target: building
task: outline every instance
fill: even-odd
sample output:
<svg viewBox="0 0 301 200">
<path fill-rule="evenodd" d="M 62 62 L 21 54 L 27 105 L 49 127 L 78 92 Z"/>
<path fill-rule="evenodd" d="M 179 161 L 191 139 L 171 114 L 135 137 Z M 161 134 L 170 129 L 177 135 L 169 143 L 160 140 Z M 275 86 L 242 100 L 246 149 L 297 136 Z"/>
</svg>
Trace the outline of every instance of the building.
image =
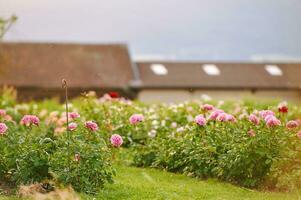
<svg viewBox="0 0 301 200">
<path fill-rule="evenodd" d="M 138 98 L 142 101 L 151 102 L 161 101 L 166 102 L 178 102 L 188 100 L 204 98 L 210 97 L 216 99 L 238 99 L 251 97 L 270 98 L 293 101 L 301 101 L 301 63 L 253 63 L 203 62 L 136 62 L 139 72 L 140 82 L 136 84 L 131 84 L 138 94 Z"/>
<path fill-rule="evenodd" d="M 272 98 L 282 100 L 301 101 L 301 63 L 259 63 L 217 62 L 171 62 L 163 61 L 141 62 L 132 62 L 126 45 L 118 44 L 103 44 L 99 45 L 85 44 L 38 43 L 0 43 L 0 85 L 15 86 L 18 90 L 18 97 L 23 100 L 36 99 L 57 96 L 63 97 L 64 93 L 61 87 L 61 80 L 67 78 L 70 96 L 77 96 L 86 91 L 93 90 L 100 95 L 109 91 L 116 91 L 129 98 L 136 98 L 145 102 L 177 102 L 202 98 L 229 99 L 238 99 L 251 97 Z"/>
<path fill-rule="evenodd" d="M 0 85 L 9 85 L 18 88 L 18 97 L 23 100 L 42 98 L 56 96 L 63 96 L 63 91 L 61 87 L 61 80 L 64 78 L 68 80 L 69 92 L 71 96 L 79 95 L 83 91 L 94 90 L 100 93 L 113 90 L 124 94 L 131 95 L 128 89 L 128 83 L 133 79 L 132 64 L 126 45 L 115 44 L 101 45 L 79 44 L 38 43 L 0 43 Z"/>
</svg>

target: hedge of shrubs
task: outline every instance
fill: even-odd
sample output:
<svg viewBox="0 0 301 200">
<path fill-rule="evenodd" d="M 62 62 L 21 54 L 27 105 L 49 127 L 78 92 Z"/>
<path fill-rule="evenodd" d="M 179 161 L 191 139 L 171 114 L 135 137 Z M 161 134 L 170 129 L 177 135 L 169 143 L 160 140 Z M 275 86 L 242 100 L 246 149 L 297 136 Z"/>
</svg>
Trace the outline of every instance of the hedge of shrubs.
<svg viewBox="0 0 301 200">
<path fill-rule="evenodd" d="M 37 182 L 56 183 L 52 185 L 72 185 L 76 191 L 95 193 L 107 182 L 112 182 L 115 171 L 111 164 L 116 148 L 121 146 L 133 154 L 133 165 L 141 167 L 154 167 L 195 177 L 206 178 L 211 177 L 252 188 L 266 188 L 286 190 L 292 190 L 301 186 L 301 134 L 300 129 L 301 107 L 289 104 L 274 102 L 261 103 L 256 101 L 216 102 L 212 101 L 208 102 L 196 101 L 177 104 L 143 104 L 108 94 L 98 99 L 93 91 L 81 97 L 73 100 L 68 106 L 71 111 L 68 115 L 70 121 L 67 134 L 66 117 L 63 105 L 53 100 L 20 104 L 15 101 L 13 90 L 5 89 L 0 99 L 0 130 L 1 134 L 0 141 L 0 174 L 3 180 L 14 185 L 27 184 Z"/>
</svg>

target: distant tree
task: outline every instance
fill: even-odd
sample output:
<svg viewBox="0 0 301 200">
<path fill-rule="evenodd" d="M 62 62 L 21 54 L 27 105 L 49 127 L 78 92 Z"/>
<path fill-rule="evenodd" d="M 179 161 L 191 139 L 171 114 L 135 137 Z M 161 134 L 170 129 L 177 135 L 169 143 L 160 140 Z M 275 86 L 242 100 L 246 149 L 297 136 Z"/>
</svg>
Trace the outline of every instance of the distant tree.
<svg viewBox="0 0 301 200">
<path fill-rule="evenodd" d="M 0 16 L 0 40 L 3 39 L 4 36 L 11 27 L 16 21 L 18 19 L 16 15 L 12 15 L 11 17 L 7 18 L 8 19 L 2 18 Z"/>
</svg>

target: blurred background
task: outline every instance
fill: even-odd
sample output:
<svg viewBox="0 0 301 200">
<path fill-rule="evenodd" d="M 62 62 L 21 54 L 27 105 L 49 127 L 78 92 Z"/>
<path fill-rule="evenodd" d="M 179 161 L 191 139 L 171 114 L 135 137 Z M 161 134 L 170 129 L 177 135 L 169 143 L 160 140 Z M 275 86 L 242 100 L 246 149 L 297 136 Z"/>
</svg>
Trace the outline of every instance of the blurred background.
<svg viewBox="0 0 301 200">
<path fill-rule="evenodd" d="M 269 98 L 293 101 L 301 101 L 301 21 L 301 0 L 182 0 L 149 1 L 137 0 L 109 1 L 101 0 L 0 0 L 0 85 L 15 86 L 18 90 L 18 97 L 22 100 L 61 96 L 61 78 L 67 78 L 71 95 L 76 96 L 85 91 L 94 90 L 100 94 L 114 91 L 124 96 L 147 102 L 176 102 L 195 99 L 237 99 L 253 97 L 262 99 Z"/>
</svg>

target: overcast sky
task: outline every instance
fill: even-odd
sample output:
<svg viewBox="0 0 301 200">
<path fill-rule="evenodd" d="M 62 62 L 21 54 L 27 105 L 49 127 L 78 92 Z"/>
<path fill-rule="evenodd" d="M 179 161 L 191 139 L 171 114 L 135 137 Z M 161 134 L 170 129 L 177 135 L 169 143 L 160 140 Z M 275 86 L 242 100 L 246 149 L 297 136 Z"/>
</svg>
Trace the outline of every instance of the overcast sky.
<svg viewBox="0 0 301 200">
<path fill-rule="evenodd" d="M 202 60 L 246 60 L 262 58 L 301 59 L 301 0 L 0 0 L 0 16 L 6 17 L 15 13 L 19 18 L 15 25 L 6 36 L 5 40 L 16 41 L 44 41 L 67 42 L 96 43 L 115 43 L 120 42 L 128 44 L 133 57 L 137 59 L 153 59 Z"/>
</svg>

